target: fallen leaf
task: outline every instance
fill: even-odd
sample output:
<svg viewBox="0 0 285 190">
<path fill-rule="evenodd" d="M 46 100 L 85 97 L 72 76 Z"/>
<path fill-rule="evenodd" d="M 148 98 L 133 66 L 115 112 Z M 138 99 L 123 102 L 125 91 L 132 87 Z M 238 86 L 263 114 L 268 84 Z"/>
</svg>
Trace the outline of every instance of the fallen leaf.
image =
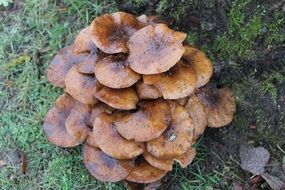
<svg viewBox="0 0 285 190">
<path fill-rule="evenodd" d="M 284 190 L 285 186 L 285 182 L 282 181 L 278 178 L 269 174 L 265 173 L 263 174 L 262 175 L 262 176 L 266 181 L 270 187 L 274 190 Z"/>
<path fill-rule="evenodd" d="M 26 157 L 23 151 L 19 151 L 19 152 L 21 156 L 21 165 L 22 163 L 21 168 L 21 172 L 24 174 L 28 173 L 27 172 L 27 165 L 28 165 Z"/>
<path fill-rule="evenodd" d="M 264 148 L 263 147 L 251 148 L 244 145 L 241 145 L 239 153 L 239 156 L 241 160 L 241 167 L 245 170 L 257 175 L 263 174 L 265 169 L 265 166 L 268 162 L 270 157 L 270 153 Z"/>
</svg>

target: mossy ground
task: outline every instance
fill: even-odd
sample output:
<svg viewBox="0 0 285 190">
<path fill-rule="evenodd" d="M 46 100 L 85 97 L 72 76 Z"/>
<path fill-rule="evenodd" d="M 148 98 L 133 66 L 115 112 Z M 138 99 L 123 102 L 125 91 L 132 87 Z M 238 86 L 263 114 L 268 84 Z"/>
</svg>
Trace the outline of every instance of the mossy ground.
<svg viewBox="0 0 285 190">
<path fill-rule="evenodd" d="M 197 145 L 199 154 L 191 166 L 183 170 L 177 165 L 173 172 L 163 179 L 163 189 L 231 189 L 234 181 L 244 184 L 248 183 L 249 176 L 241 171 L 238 166 L 238 148 L 240 143 L 247 142 L 264 146 L 270 151 L 274 160 L 279 160 L 284 156 L 285 144 L 285 51 L 284 43 L 285 31 L 284 3 L 277 1 L 239 0 L 230 1 L 192 0 L 173 1 L 169 0 L 133 0 L 83 1 L 67 0 L 58 1 L 48 0 L 28 0 L 20 2 L 16 1 L 6 8 L 0 7 L 0 109 L 0 151 L 3 155 L 7 149 L 19 149 L 26 153 L 28 161 L 28 175 L 22 175 L 16 166 L 3 167 L 0 172 L 0 189 L 124 189 L 123 184 L 100 183 L 90 177 L 82 164 L 81 147 L 73 149 L 62 149 L 49 144 L 45 138 L 41 126 L 45 114 L 56 98 L 62 91 L 53 87 L 47 82 L 46 69 L 54 54 L 61 48 L 71 43 L 80 29 L 88 25 L 95 16 L 103 13 L 121 10 L 137 14 L 159 14 L 168 20 L 173 27 L 188 33 L 187 41 L 202 49 L 212 59 L 215 69 L 215 74 L 213 79 L 217 85 L 231 87 L 237 99 L 237 111 L 235 119 L 231 125 L 222 129 L 209 129 Z"/>
</svg>

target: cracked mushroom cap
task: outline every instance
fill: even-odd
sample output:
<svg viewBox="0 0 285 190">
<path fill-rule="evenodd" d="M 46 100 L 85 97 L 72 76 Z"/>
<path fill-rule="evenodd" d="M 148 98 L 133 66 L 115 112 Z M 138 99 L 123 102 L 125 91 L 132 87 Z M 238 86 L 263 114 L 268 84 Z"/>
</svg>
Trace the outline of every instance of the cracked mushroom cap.
<svg viewBox="0 0 285 190">
<path fill-rule="evenodd" d="M 127 181 L 129 181 L 137 183 L 149 183 L 154 182 L 160 179 L 166 175 L 167 173 L 167 171 L 162 170 L 152 166 L 146 161 L 144 160 L 140 160 L 139 163 L 136 163 L 135 167 L 126 178 Z"/>
<path fill-rule="evenodd" d="M 201 90 L 197 95 L 204 107 L 206 113 L 207 121 L 207 126 L 217 128 L 225 126 L 229 124 L 233 119 L 234 114 L 236 110 L 236 105 L 235 98 L 232 92 L 228 88 L 224 88 L 216 89 L 208 86 L 201 89 Z"/>
<path fill-rule="evenodd" d="M 117 129 L 120 134 L 125 138 L 129 140 L 134 140 L 138 142 L 145 142 L 156 138 L 160 136 L 166 129 L 169 123 L 171 115 L 169 106 L 167 102 L 163 100 L 159 99 L 160 100 L 144 101 L 140 102 L 138 111 L 134 113 L 127 114 L 118 119 L 115 123 Z"/>
<path fill-rule="evenodd" d="M 128 45 L 129 49 L 129 55 L 128 60 L 130 63 L 130 67 L 136 72 L 142 74 L 156 74 L 164 72 L 168 70 L 177 63 L 180 59 L 185 50 L 181 42 L 186 38 L 186 34 L 181 32 L 177 32 L 168 28 L 166 24 L 156 24 L 154 25 L 150 25 L 143 28 L 138 31 L 132 36 L 130 37 Z"/>
<path fill-rule="evenodd" d="M 65 47 L 59 51 L 59 52 L 53 59 L 47 70 L 47 75 L 49 82 L 55 86 L 60 87 L 65 87 L 65 78 L 69 70 L 75 65 L 85 60 L 86 58 L 86 54 L 79 54 L 77 55 L 72 53 L 73 46 L 71 45 Z"/>
<path fill-rule="evenodd" d="M 93 132 L 96 143 L 99 146 L 102 151 L 111 156 L 117 159 L 130 159 L 134 158 L 143 153 L 144 149 L 144 143 L 141 143 L 124 139 L 117 131 L 114 122 L 116 118 L 113 116 L 109 115 L 106 113 L 101 113 L 95 120 L 93 126 Z"/>
<path fill-rule="evenodd" d="M 89 125 L 93 126 L 93 124 L 95 120 L 100 114 L 104 112 L 110 114 L 116 110 L 115 108 L 111 107 L 104 103 L 100 102 L 94 105 L 92 110 L 91 115 L 88 122 Z"/>
<path fill-rule="evenodd" d="M 128 42 L 130 36 L 131 36 L 138 30 L 142 27 L 142 26 L 135 16 L 124 12 L 115 12 L 117 13 L 108 14 L 95 18 L 91 24 L 90 29 L 93 41 L 99 49 L 106 53 L 111 54 L 119 53 L 123 52 L 124 53 L 128 52 L 127 42 Z"/>
<path fill-rule="evenodd" d="M 118 55 L 111 55 L 99 61 L 97 65 L 96 64 L 95 73 L 96 77 L 99 82 L 104 85 L 111 88 L 126 88 L 131 86 L 137 82 L 141 77 L 141 75 L 133 71 L 130 67 L 125 55 L 120 54 Z"/>
<path fill-rule="evenodd" d="M 76 38 L 74 42 L 73 48 L 73 52 L 77 54 L 84 52 L 96 52 L 97 50 L 97 48 L 95 44 L 92 40 L 92 37 L 90 31 L 90 27 L 87 27 L 80 31 L 80 32 Z"/>
<path fill-rule="evenodd" d="M 203 86 L 207 83 L 208 83 L 213 73 L 213 67 L 211 62 L 203 52 L 193 47 L 189 46 L 183 46 L 185 47 L 185 51 L 182 57 L 182 62 L 188 65 L 190 65 L 195 69 L 197 76 L 197 80 L 196 87 L 199 88 Z"/>
<path fill-rule="evenodd" d="M 83 150 L 83 161 L 85 166 L 92 176 L 96 178 L 98 180 L 104 182 L 117 182 L 127 177 L 130 172 L 134 167 L 134 165 L 133 161 L 127 160 L 118 160 L 109 156 L 99 149 L 86 145 L 84 145 Z"/>
<path fill-rule="evenodd" d="M 165 100 L 166 99 L 178 99 L 183 98 L 189 95 L 194 92 L 196 86 L 197 76 L 195 71 L 194 68 L 187 65 L 181 63 L 177 63 L 176 65 L 166 72 L 160 74 L 150 75 L 143 75 L 144 84 L 145 83 L 154 85 L 162 94 Z"/>
<path fill-rule="evenodd" d="M 155 86 L 147 84 L 146 84 L 142 81 L 140 81 L 135 84 L 136 90 L 137 93 L 140 99 L 156 99 L 160 97 L 162 97 L 162 95 Z"/>
<path fill-rule="evenodd" d="M 98 102 L 94 96 L 94 93 L 96 93 L 100 87 L 94 75 L 89 75 L 80 73 L 77 69 L 77 65 L 70 69 L 70 70 L 66 76 L 65 81 L 66 91 L 75 99 L 84 104 L 94 104 Z"/>
<path fill-rule="evenodd" d="M 197 140 L 204 132 L 206 128 L 207 124 L 206 114 L 203 105 L 199 99 L 196 95 L 191 95 L 188 100 L 185 106 L 184 106 L 186 110 L 189 114 L 193 120 L 194 124 L 194 129 L 195 127 L 194 134 L 194 140 Z"/>
<path fill-rule="evenodd" d="M 168 127 L 161 136 L 146 143 L 147 147 L 147 151 L 152 154 L 152 155 L 162 159 L 167 159 L 175 157 L 181 155 L 187 151 L 191 146 L 193 138 L 194 128 L 194 124 L 190 116 L 184 108 L 184 107 L 175 102 L 169 102 L 171 109 L 171 116 L 172 118 Z"/>
<path fill-rule="evenodd" d="M 191 147 L 187 152 L 181 155 L 174 158 L 175 161 L 179 163 L 182 168 L 186 168 L 187 166 L 191 164 L 194 159 L 196 155 L 196 149 Z"/>
<path fill-rule="evenodd" d="M 95 95 L 96 98 L 101 101 L 114 108 L 122 110 L 127 110 L 136 109 L 136 104 L 138 103 L 139 99 L 135 91 L 132 87 L 121 89 L 114 89 L 106 87 L 103 87 L 102 89 L 98 91 Z"/>
<path fill-rule="evenodd" d="M 43 125 L 45 134 L 48 140 L 52 143 L 58 146 L 63 147 L 72 147 L 76 146 L 80 144 L 80 141 L 79 141 L 68 133 L 66 129 L 65 122 L 72 109 L 74 105 L 74 99 L 70 96 L 67 94 L 62 94 L 56 101 L 54 107 L 51 108 L 47 113 L 44 120 L 44 124 Z"/>
</svg>

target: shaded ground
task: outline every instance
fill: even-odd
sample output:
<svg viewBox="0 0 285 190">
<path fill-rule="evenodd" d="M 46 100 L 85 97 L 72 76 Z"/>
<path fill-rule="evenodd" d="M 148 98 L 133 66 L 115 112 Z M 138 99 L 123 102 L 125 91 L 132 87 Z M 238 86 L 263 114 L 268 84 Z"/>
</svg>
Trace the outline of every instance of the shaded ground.
<svg viewBox="0 0 285 190">
<path fill-rule="evenodd" d="M 63 1 L 47 1 L 30 0 L 12 4 L 7 8 L 0 8 L 0 17 L 5 19 L 0 24 L 0 106 L 0 149 L 2 153 L 12 149 L 21 149 L 27 156 L 29 167 L 27 175 L 22 175 L 14 165 L 3 168 L 0 172 L 0 185 L 2 189 L 102 189 L 123 189 L 123 184 L 113 184 L 99 183 L 91 179 L 81 163 L 80 147 L 74 150 L 56 148 L 48 143 L 44 137 L 41 126 L 44 115 L 55 99 L 62 92 L 48 84 L 45 74 L 45 70 L 54 54 L 61 48 L 70 43 L 81 28 L 89 24 L 94 15 L 121 10 L 137 14 L 159 14 L 168 20 L 173 27 L 188 33 L 187 41 L 204 50 L 213 62 L 215 69 L 214 80 L 218 86 L 227 86 L 233 89 L 238 103 L 236 117 L 231 125 L 222 129 L 208 129 L 205 135 L 198 144 L 198 155 L 194 163 L 183 171 L 177 166 L 174 171 L 164 179 L 162 189 L 231 189 L 234 182 L 243 185 L 249 184 L 250 174 L 242 171 L 239 167 L 238 149 L 241 143 L 264 146 L 271 152 L 271 162 L 280 162 L 285 153 L 285 38 L 284 1 L 235 0 L 203 1 L 194 0 L 182 1 L 161 0 L 101 1 L 92 2 L 67 0 Z"/>
</svg>

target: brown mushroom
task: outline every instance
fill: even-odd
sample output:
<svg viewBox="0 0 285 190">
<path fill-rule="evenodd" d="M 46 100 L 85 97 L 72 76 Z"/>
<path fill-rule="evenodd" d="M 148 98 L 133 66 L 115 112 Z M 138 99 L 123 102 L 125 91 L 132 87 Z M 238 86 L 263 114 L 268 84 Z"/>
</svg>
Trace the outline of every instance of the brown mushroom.
<svg viewBox="0 0 285 190">
<path fill-rule="evenodd" d="M 117 131 L 115 126 L 113 122 L 115 121 L 115 117 L 107 114 L 108 113 L 101 113 L 95 120 L 93 126 L 93 132 L 96 144 L 99 146 L 102 151 L 111 156 L 117 159 L 131 159 L 143 153 L 144 149 L 144 143 L 135 142 L 133 141 L 127 140 L 121 137 L 121 136 Z"/>
<path fill-rule="evenodd" d="M 185 106 L 184 106 L 187 111 L 193 120 L 194 124 L 194 138 L 192 139 L 196 140 L 203 134 L 206 128 L 207 122 L 206 115 L 203 104 L 201 102 L 197 96 L 195 95 L 191 95 L 187 102 Z"/>
<path fill-rule="evenodd" d="M 188 96 L 186 97 L 175 100 L 176 102 L 183 106 L 186 104 L 189 98 Z"/>
<path fill-rule="evenodd" d="M 89 125 L 93 126 L 93 124 L 95 120 L 100 114 L 104 112 L 110 114 L 117 109 L 114 109 L 116 108 L 111 107 L 104 103 L 100 102 L 100 103 L 94 105 L 93 109 L 92 110 L 91 115 L 88 122 Z"/>
<path fill-rule="evenodd" d="M 158 158 L 154 156 L 146 151 L 143 154 L 144 159 L 151 165 L 162 170 L 168 171 L 172 171 L 172 166 L 174 162 L 173 158 L 169 159 L 164 159 Z"/>
<path fill-rule="evenodd" d="M 166 175 L 167 171 L 162 170 L 152 166 L 147 162 L 145 160 L 141 160 L 140 163 L 136 163 L 136 165 L 135 167 L 126 178 L 126 180 L 133 182 L 140 183 L 150 183 L 156 181 L 160 179 L 164 176 Z"/>
<path fill-rule="evenodd" d="M 156 99 L 160 97 L 162 97 L 162 95 L 155 86 L 147 84 L 146 84 L 142 81 L 140 81 L 136 83 L 135 88 L 136 86 L 136 91 L 140 99 Z"/>
<path fill-rule="evenodd" d="M 114 89 L 106 87 L 103 87 L 102 89 L 98 91 L 95 95 L 96 98 L 101 101 L 114 108 L 122 110 L 127 110 L 136 109 L 136 105 L 139 100 L 139 99 L 135 91 L 132 87 L 121 89 Z"/>
<path fill-rule="evenodd" d="M 212 87 L 208 86 L 203 88 L 202 88 L 200 92 L 197 94 L 201 102 L 204 106 L 206 114 L 207 120 L 207 126 L 216 128 L 225 126 L 229 124 L 233 119 L 233 116 L 236 110 L 236 107 L 235 98 L 231 91 L 227 88 L 224 88 L 216 89 Z"/>
<path fill-rule="evenodd" d="M 63 147 L 72 147 L 76 146 L 80 144 L 80 141 L 79 141 L 68 133 L 65 126 L 65 122 L 72 108 L 73 108 L 74 102 L 73 98 L 67 94 L 64 94 L 58 98 L 54 106 L 47 113 L 45 117 L 43 127 L 44 125 L 44 131 L 47 138 L 50 142 L 58 146 Z"/>
<path fill-rule="evenodd" d="M 192 162 L 196 155 L 196 149 L 191 147 L 187 152 L 173 159 L 175 160 L 175 161 L 179 163 L 182 168 L 185 168 Z"/>
<path fill-rule="evenodd" d="M 47 75 L 49 82 L 55 86 L 60 87 L 65 87 L 65 78 L 69 70 L 75 65 L 85 60 L 86 58 L 86 54 L 80 54 L 76 55 L 72 53 L 73 46 L 71 45 L 72 46 L 67 46 L 64 48 L 60 50 L 60 51 L 53 59 L 47 70 Z"/>
<path fill-rule="evenodd" d="M 193 140 L 194 126 L 193 122 L 190 116 L 184 108 L 184 107 L 175 102 L 169 102 L 171 109 L 171 116 L 172 118 L 170 122 L 169 126 L 165 132 L 161 136 L 146 143 L 147 147 L 147 151 L 153 155 L 159 158 L 166 159 L 172 158 L 180 155 L 186 152 L 191 146 L 192 140 Z"/>
<path fill-rule="evenodd" d="M 164 72 L 168 70 L 177 63 L 180 59 L 185 50 L 181 42 L 186 38 L 186 34 L 181 32 L 177 32 L 170 29 L 164 24 L 156 24 L 154 25 L 150 25 L 143 28 L 136 32 L 134 35 L 130 37 L 128 45 L 129 49 L 129 55 L 128 59 L 130 63 L 130 67 L 136 72 L 142 74 L 156 74 Z"/>
<path fill-rule="evenodd" d="M 128 42 L 130 36 L 132 36 L 136 31 L 142 27 L 142 26 L 135 16 L 124 12 L 115 12 L 117 13 L 108 14 L 95 18 L 91 24 L 90 28 L 91 36 L 92 34 L 92 39 L 96 46 L 104 52 L 109 54 L 113 54 L 123 52 L 125 53 L 128 52 L 127 42 Z"/>
<path fill-rule="evenodd" d="M 145 142 L 158 137 L 164 132 L 168 125 L 170 120 L 170 111 L 168 103 L 166 101 L 159 99 L 160 100 L 144 101 L 140 102 L 138 111 L 123 116 L 116 121 L 115 124 L 118 131 L 123 137 L 129 140 L 134 140 L 140 142 Z"/>
<path fill-rule="evenodd" d="M 141 77 L 142 76 L 136 73 L 129 67 L 129 63 L 126 60 L 126 55 L 122 54 L 118 54 L 120 55 L 112 55 L 105 58 L 98 62 L 95 69 L 95 74 L 98 81 L 102 84 L 108 87 L 113 88 L 126 88 L 131 86 L 138 81 Z"/>
<path fill-rule="evenodd" d="M 94 98 L 94 93 L 100 89 L 100 85 L 98 84 L 96 79 L 94 75 L 90 75 L 79 73 L 77 69 L 77 65 L 70 69 L 70 70 L 66 76 L 65 80 L 66 90 L 73 98 L 84 104 L 95 104 L 97 101 L 95 97 Z"/>
<path fill-rule="evenodd" d="M 97 48 L 95 44 L 92 40 L 92 37 L 90 33 L 90 27 L 87 27 L 80 31 L 80 32 L 76 38 L 74 42 L 73 51 L 73 52 L 78 54 L 83 52 L 87 52 L 89 53 L 98 51 L 97 50 Z"/>
<path fill-rule="evenodd" d="M 98 148 L 98 144 L 97 146 L 95 138 L 93 134 L 93 129 L 91 128 L 90 127 L 87 133 L 87 137 L 86 142 L 87 145 L 93 147 Z"/>
<path fill-rule="evenodd" d="M 134 168 L 134 164 L 132 161 L 128 160 L 118 160 L 109 156 L 100 150 L 101 149 L 96 148 L 86 145 L 84 145 L 83 150 L 83 161 L 85 166 L 92 176 L 96 178 L 98 180 L 104 182 L 116 182 L 121 180 L 128 176 L 129 172 Z"/>
<path fill-rule="evenodd" d="M 152 75 L 143 75 L 144 84 L 145 83 L 154 85 L 163 95 L 164 99 L 178 99 L 183 98 L 189 95 L 194 92 L 196 86 L 197 76 L 195 71 L 194 68 L 181 63 L 177 63 L 176 65 L 166 72 L 164 73 Z"/>
<path fill-rule="evenodd" d="M 213 73 L 213 67 L 211 61 L 207 58 L 205 54 L 199 50 L 193 47 L 189 46 L 184 46 L 185 50 L 185 51 L 182 57 L 181 61 L 186 64 L 190 65 L 195 69 L 197 76 L 197 80 L 196 87 L 199 88 L 203 86 L 207 83 L 208 83 Z"/>
</svg>

